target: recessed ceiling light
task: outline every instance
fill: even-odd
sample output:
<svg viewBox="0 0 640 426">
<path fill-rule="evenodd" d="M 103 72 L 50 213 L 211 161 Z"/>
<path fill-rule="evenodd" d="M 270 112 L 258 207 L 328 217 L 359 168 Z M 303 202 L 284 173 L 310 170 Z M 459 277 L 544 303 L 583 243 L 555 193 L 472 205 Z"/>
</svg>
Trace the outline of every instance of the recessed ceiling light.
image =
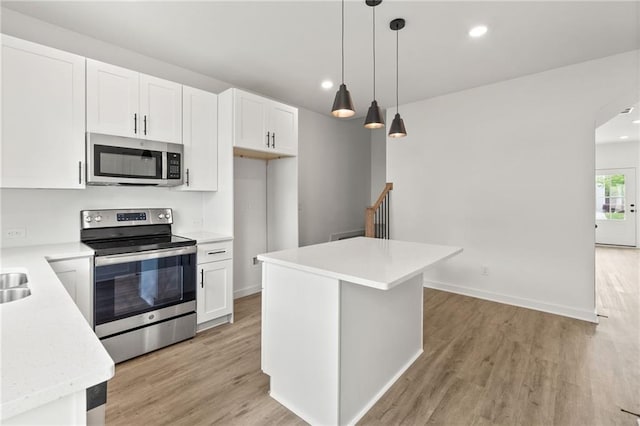
<svg viewBox="0 0 640 426">
<path fill-rule="evenodd" d="M 627 139 L 630 137 L 626 135 L 622 135 L 624 136 L 620 136 L 620 139 Z"/>
<path fill-rule="evenodd" d="M 333 82 L 329 80 L 326 80 L 321 83 L 321 87 L 326 90 L 328 90 L 332 88 L 334 84 L 333 83 Z"/>
<path fill-rule="evenodd" d="M 640 119 L 636 120 L 635 120 L 631 123 L 636 124 L 640 124 Z"/>
<path fill-rule="evenodd" d="M 469 36 L 473 38 L 477 38 L 482 36 L 486 34 L 488 30 L 488 28 L 487 27 L 483 25 L 479 25 L 474 27 L 469 30 Z"/>
</svg>

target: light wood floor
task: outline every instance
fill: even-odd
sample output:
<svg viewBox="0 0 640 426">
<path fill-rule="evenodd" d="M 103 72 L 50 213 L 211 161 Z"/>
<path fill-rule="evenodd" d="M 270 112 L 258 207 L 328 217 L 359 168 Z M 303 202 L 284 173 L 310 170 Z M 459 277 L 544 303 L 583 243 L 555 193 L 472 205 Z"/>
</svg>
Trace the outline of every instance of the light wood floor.
<svg viewBox="0 0 640 426">
<path fill-rule="evenodd" d="M 607 248 L 597 248 L 598 313 L 608 316 L 597 325 L 553 315 L 433 290 L 425 289 L 424 353 L 368 413 L 361 421 L 362 425 L 430 424 L 463 425 L 637 425 L 636 416 L 622 412 L 621 408 L 640 414 L 640 250 Z M 268 378 L 260 371 L 260 295 L 254 295 L 236 301 L 236 322 L 200 333 L 193 339 L 118 365 L 115 377 L 108 384 L 107 425 L 295 425 L 305 423 L 267 396 Z"/>
</svg>

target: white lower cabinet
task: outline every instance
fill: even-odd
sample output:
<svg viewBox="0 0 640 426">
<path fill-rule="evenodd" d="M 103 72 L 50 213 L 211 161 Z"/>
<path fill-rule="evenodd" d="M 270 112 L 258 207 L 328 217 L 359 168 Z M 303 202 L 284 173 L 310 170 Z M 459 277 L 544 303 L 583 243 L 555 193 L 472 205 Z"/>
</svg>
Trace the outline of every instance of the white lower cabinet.
<svg viewBox="0 0 640 426">
<path fill-rule="evenodd" d="M 49 263 L 59 279 L 89 324 L 93 327 L 93 310 L 92 306 L 93 282 L 93 257 L 82 257 L 84 258 L 65 259 L 50 261 Z"/>
<path fill-rule="evenodd" d="M 197 317 L 198 331 L 226 322 L 233 322 L 233 275 L 232 242 L 227 242 L 198 245 L 198 275 L 197 300 Z"/>
</svg>

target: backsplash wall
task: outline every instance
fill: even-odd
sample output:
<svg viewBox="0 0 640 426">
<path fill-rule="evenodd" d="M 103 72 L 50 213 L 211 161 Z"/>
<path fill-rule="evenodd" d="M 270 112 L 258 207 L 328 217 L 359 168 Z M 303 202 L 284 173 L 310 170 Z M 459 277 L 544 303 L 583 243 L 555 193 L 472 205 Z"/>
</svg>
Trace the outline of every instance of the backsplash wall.
<svg viewBox="0 0 640 426">
<path fill-rule="evenodd" d="M 0 189 L 0 246 L 9 247 L 78 241 L 80 232 L 80 211 L 88 209 L 169 207 L 173 209 L 174 219 L 173 231 L 178 235 L 182 232 L 197 231 L 203 229 L 203 192 L 182 192 L 169 188 L 139 187 L 104 187 L 90 186 L 83 190 L 21 189 Z M 14 229 L 25 229 L 25 238 L 7 238 L 7 231 Z"/>
</svg>

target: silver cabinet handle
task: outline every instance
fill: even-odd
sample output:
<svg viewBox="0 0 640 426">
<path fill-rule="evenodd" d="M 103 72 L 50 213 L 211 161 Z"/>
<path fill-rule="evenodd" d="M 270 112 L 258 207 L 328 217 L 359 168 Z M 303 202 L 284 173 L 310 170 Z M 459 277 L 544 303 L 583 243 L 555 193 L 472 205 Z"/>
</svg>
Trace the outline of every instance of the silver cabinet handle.
<svg viewBox="0 0 640 426">
<path fill-rule="evenodd" d="M 82 184 L 82 161 L 80 161 L 78 162 L 79 166 L 79 184 Z"/>
<path fill-rule="evenodd" d="M 188 188 L 189 184 L 189 172 L 190 174 L 188 167 L 186 170 L 186 185 Z"/>
<path fill-rule="evenodd" d="M 226 253 L 226 250 L 218 250 L 216 251 L 210 251 L 205 254 L 209 255 L 222 254 Z"/>
<path fill-rule="evenodd" d="M 204 288 L 204 269 L 201 269 L 201 287 Z"/>
<path fill-rule="evenodd" d="M 276 138 L 275 132 L 273 132 L 272 137 L 272 148 L 275 148 L 276 147 L 275 136 Z"/>
<path fill-rule="evenodd" d="M 144 135 L 147 135 L 147 117 L 145 114 L 143 119 L 144 127 Z"/>
<path fill-rule="evenodd" d="M 137 134 L 137 113 L 134 113 L 134 134 Z"/>
<path fill-rule="evenodd" d="M 267 147 L 270 147 L 270 132 L 267 132 L 266 138 L 267 142 Z"/>
</svg>

